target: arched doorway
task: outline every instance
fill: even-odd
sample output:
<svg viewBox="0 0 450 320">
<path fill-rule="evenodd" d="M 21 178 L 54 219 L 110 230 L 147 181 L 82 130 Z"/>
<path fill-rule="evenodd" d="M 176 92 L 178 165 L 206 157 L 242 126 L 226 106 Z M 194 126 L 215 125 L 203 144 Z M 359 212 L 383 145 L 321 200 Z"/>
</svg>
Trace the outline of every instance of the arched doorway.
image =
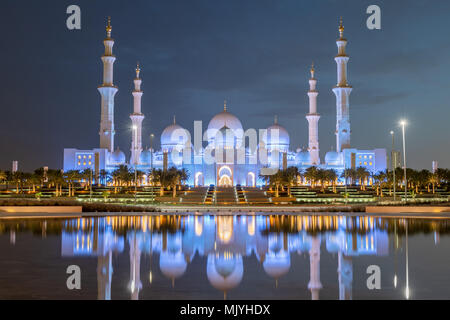
<svg viewBox="0 0 450 320">
<path fill-rule="evenodd" d="M 233 184 L 233 174 L 231 168 L 228 166 L 223 166 L 219 169 L 218 174 L 218 186 L 227 187 L 231 187 Z"/>
<path fill-rule="evenodd" d="M 247 176 L 247 186 L 250 187 L 255 187 L 256 183 L 255 174 L 253 172 L 249 172 Z"/>
<path fill-rule="evenodd" d="M 225 174 L 221 176 L 219 180 L 219 186 L 224 187 L 231 187 L 232 185 L 232 181 L 230 176 L 229 178 L 229 176 Z"/>
<path fill-rule="evenodd" d="M 195 186 L 203 186 L 204 184 L 204 177 L 202 172 L 198 172 L 195 174 L 194 185 Z"/>
</svg>

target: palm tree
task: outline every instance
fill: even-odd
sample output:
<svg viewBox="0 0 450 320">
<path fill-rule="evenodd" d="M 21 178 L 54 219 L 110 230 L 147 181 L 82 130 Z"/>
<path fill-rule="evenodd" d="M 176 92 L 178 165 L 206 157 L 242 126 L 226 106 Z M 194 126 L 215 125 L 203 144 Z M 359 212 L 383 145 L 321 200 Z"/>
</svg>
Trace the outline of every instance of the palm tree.
<svg viewBox="0 0 450 320">
<path fill-rule="evenodd" d="M 379 196 L 383 197 L 383 190 L 382 188 L 384 183 L 385 183 L 387 176 L 385 172 L 381 171 L 376 174 L 373 175 L 373 180 L 374 178 L 376 185 L 377 183 L 376 193 L 377 191 L 377 196 Z"/>
<path fill-rule="evenodd" d="M 189 171 L 183 168 L 180 170 L 179 171 L 179 176 L 181 177 L 179 177 L 181 184 L 185 185 L 190 176 L 190 175 Z"/>
<path fill-rule="evenodd" d="M 370 175 L 369 171 L 365 168 L 363 167 L 358 167 L 356 170 L 356 175 L 359 180 L 361 188 L 361 190 L 365 190 L 365 186 L 364 183 L 365 181 Z"/>
<path fill-rule="evenodd" d="M 430 183 L 432 186 L 432 191 L 433 195 L 435 192 L 435 188 L 436 184 L 439 184 L 440 180 L 439 181 L 439 177 L 436 172 L 434 173 L 433 173 L 429 176 L 428 185 L 427 183 L 428 192 L 430 192 L 429 187 Z"/>
<path fill-rule="evenodd" d="M 82 175 L 79 171 L 75 170 L 70 170 L 64 173 L 64 178 L 69 187 L 68 196 L 70 197 L 75 196 L 75 187 L 74 185 L 75 181 L 80 180 L 80 179 Z"/>
<path fill-rule="evenodd" d="M 5 171 L 1 171 L 0 169 L 0 183 L 5 183 L 7 179 L 7 173 Z"/>
<path fill-rule="evenodd" d="M 150 175 L 153 182 L 160 185 L 160 195 L 161 197 L 164 196 L 164 188 L 168 186 L 169 182 L 167 171 L 165 171 L 161 169 L 154 169 L 148 174 Z"/>
<path fill-rule="evenodd" d="M 55 186 L 55 196 L 57 197 L 61 195 L 62 195 L 62 186 L 64 182 L 64 180 L 62 170 L 57 170 L 49 169 L 47 175 L 48 173 L 48 177 L 49 185 L 51 186 Z"/>
<path fill-rule="evenodd" d="M 419 193 L 419 188 L 421 188 L 420 194 L 421 192 L 422 194 L 422 187 L 427 186 L 427 190 L 429 193 L 429 182 L 432 175 L 432 174 L 429 170 L 423 169 L 418 172 L 418 177 L 416 187 L 416 193 Z"/>
<path fill-rule="evenodd" d="M 272 187 L 275 187 L 275 197 L 279 197 L 279 189 L 281 185 L 282 185 L 284 181 L 283 174 L 281 170 L 278 170 L 275 174 L 271 175 L 268 176 L 269 181 L 269 185 Z"/>
<path fill-rule="evenodd" d="M 292 166 L 285 169 L 287 170 L 282 170 L 281 172 L 283 183 L 287 185 L 287 190 L 289 198 L 291 195 L 291 186 L 297 184 L 297 180 L 299 175 L 299 171 L 297 167 Z"/>
<path fill-rule="evenodd" d="M 326 172 L 325 177 L 326 175 L 326 180 L 332 184 L 333 192 L 334 193 L 336 193 L 337 192 L 336 187 L 336 183 L 338 176 L 336 170 L 332 169 L 327 169 Z"/>
<path fill-rule="evenodd" d="M 319 182 L 320 180 L 321 187 L 321 191 L 324 192 L 325 192 L 325 182 L 328 180 L 327 175 L 327 170 L 323 169 L 318 169 L 317 172 L 316 178 Z"/>
<path fill-rule="evenodd" d="M 101 184 L 106 186 L 107 185 L 107 181 L 110 177 L 109 173 L 105 169 L 101 169 L 99 173 L 100 183 Z"/>
<path fill-rule="evenodd" d="M 314 188 L 316 180 L 317 180 L 318 176 L 318 171 L 317 167 L 313 166 L 311 166 L 305 170 L 304 176 L 306 180 L 310 182 L 311 187 Z"/>
<path fill-rule="evenodd" d="M 348 182 L 348 179 L 350 179 L 350 184 L 353 185 L 357 179 L 357 177 L 356 170 L 352 168 L 348 168 L 344 170 L 344 171 L 341 175 L 341 177 L 345 179 L 345 183 L 347 186 Z"/>
</svg>

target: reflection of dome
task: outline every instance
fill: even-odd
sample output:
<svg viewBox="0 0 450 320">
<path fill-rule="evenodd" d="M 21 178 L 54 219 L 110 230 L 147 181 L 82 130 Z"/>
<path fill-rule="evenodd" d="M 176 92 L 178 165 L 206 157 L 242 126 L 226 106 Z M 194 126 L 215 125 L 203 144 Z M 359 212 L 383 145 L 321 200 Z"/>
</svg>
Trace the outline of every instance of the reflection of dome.
<svg viewBox="0 0 450 320">
<path fill-rule="evenodd" d="M 333 253 L 337 253 L 340 249 L 339 238 L 336 236 L 329 236 L 329 237 L 326 242 L 326 248 L 328 252 Z"/>
<path fill-rule="evenodd" d="M 140 159 L 140 163 L 143 164 L 150 164 L 151 162 L 151 151 L 149 150 L 145 150 L 141 152 Z"/>
<path fill-rule="evenodd" d="M 125 154 L 117 147 L 116 151 L 110 154 L 110 163 L 115 165 L 120 164 L 121 164 L 125 163 L 126 159 Z"/>
<path fill-rule="evenodd" d="M 310 164 L 311 162 L 311 157 L 309 152 L 307 151 L 300 151 L 296 156 L 296 161 L 301 165 L 306 164 Z"/>
<path fill-rule="evenodd" d="M 182 252 L 180 251 L 174 254 L 173 254 L 166 251 L 161 253 L 160 258 L 160 268 L 162 273 L 168 278 L 173 279 L 177 278 L 181 276 L 185 273 L 187 267 L 187 263 L 184 256 Z"/>
<path fill-rule="evenodd" d="M 277 118 L 275 118 L 274 124 L 268 127 L 265 135 L 263 135 L 263 141 L 266 145 L 268 150 L 272 150 L 276 149 L 282 151 L 286 151 L 289 149 L 290 139 L 289 135 L 286 129 L 278 124 Z"/>
<path fill-rule="evenodd" d="M 184 148 L 186 143 L 190 141 L 190 135 L 188 131 L 177 124 L 175 122 L 164 129 L 161 135 L 161 146 L 163 150 L 171 151 L 172 148 L 177 147 Z"/>
<path fill-rule="evenodd" d="M 339 153 L 338 153 L 335 151 L 330 151 L 326 153 L 325 158 L 325 163 L 331 165 L 335 165 L 339 164 L 340 156 L 339 158 Z"/>
<path fill-rule="evenodd" d="M 208 129 L 207 134 L 208 140 L 211 140 L 215 138 L 218 131 L 225 127 L 231 129 L 237 139 L 242 139 L 243 135 L 243 128 L 241 123 L 239 119 L 235 116 L 227 111 L 226 110 L 226 104 L 224 107 L 224 111 L 214 116 L 210 121 L 208 125 Z"/>
<path fill-rule="evenodd" d="M 235 255 L 231 253 L 227 253 L 223 254 L 229 256 L 217 256 L 214 254 L 209 254 L 207 262 L 207 275 L 208 279 L 213 287 L 219 290 L 223 291 L 227 291 L 232 289 L 239 285 L 242 279 L 243 275 L 243 261 L 241 255 Z"/>
<path fill-rule="evenodd" d="M 290 257 L 289 252 L 282 251 L 277 254 L 271 253 L 267 254 L 264 262 L 263 267 L 266 273 L 270 276 L 277 279 L 288 272 L 290 268 Z"/>
</svg>

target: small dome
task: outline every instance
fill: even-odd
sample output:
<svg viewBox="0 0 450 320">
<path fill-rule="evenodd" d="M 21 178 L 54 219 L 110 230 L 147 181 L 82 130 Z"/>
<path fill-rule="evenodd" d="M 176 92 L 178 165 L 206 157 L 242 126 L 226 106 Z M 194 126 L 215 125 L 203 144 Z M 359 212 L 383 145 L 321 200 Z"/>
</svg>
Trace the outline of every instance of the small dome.
<svg viewBox="0 0 450 320">
<path fill-rule="evenodd" d="M 190 141 L 190 135 L 188 131 L 179 125 L 175 123 L 174 119 L 174 123 L 165 128 L 162 133 L 161 138 L 161 145 L 162 149 L 168 150 L 177 147 L 184 148 L 186 143 Z"/>
<path fill-rule="evenodd" d="M 288 133 L 285 128 L 278 124 L 277 118 L 275 118 L 274 124 L 268 127 L 266 134 L 263 135 L 263 141 L 266 146 L 266 148 L 270 150 L 277 149 L 281 151 L 288 151 L 290 143 L 290 138 Z"/>
<path fill-rule="evenodd" d="M 311 162 L 311 157 L 309 152 L 307 151 L 299 151 L 301 152 L 297 153 L 296 158 L 297 163 L 298 163 L 301 165 L 310 164 Z"/>
<path fill-rule="evenodd" d="M 114 165 L 124 164 L 126 160 L 125 154 L 117 147 L 117 148 L 114 152 L 110 154 L 110 163 Z"/>
<path fill-rule="evenodd" d="M 289 252 L 283 251 L 276 253 L 270 253 L 266 255 L 266 258 L 263 264 L 263 268 L 268 275 L 276 279 L 282 276 L 288 272 L 290 268 L 290 257 Z"/>
<path fill-rule="evenodd" d="M 326 153 L 325 158 L 325 163 L 328 165 L 338 165 L 340 161 L 340 154 L 335 151 L 330 151 Z"/>
<path fill-rule="evenodd" d="M 219 290 L 223 291 L 227 291 L 232 289 L 239 285 L 243 277 L 243 261 L 240 255 L 231 254 L 231 256 L 225 257 L 217 257 L 213 254 L 209 254 L 207 261 L 207 276 L 209 281 L 213 287 Z"/>
<path fill-rule="evenodd" d="M 143 164 L 150 164 L 151 162 L 151 151 L 149 150 L 145 150 L 141 152 L 140 159 L 140 163 Z"/>
<path fill-rule="evenodd" d="M 161 253 L 160 258 L 160 269 L 163 274 L 168 278 L 173 279 L 181 277 L 185 272 L 187 268 L 187 263 L 185 257 L 181 251 L 175 253 L 171 253 L 166 251 Z"/>
<path fill-rule="evenodd" d="M 225 127 L 231 129 L 237 139 L 242 139 L 244 133 L 242 125 L 239 119 L 231 113 L 226 110 L 226 104 L 224 107 L 224 111 L 214 116 L 210 121 L 208 125 L 207 132 L 208 141 L 209 140 L 215 139 L 217 132 L 218 131 Z"/>
</svg>

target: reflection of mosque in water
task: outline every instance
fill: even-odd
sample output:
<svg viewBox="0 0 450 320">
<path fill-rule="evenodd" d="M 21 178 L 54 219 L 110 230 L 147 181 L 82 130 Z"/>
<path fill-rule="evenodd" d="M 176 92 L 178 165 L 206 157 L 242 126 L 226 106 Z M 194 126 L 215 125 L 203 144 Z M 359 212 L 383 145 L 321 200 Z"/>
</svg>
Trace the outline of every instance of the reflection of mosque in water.
<svg viewBox="0 0 450 320">
<path fill-rule="evenodd" d="M 320 249 L 323 242 L 328 252 L 337 254 L 338 258 L 337 272 L 339 287 L 339 299 L 351 299 L 353 274 L 352 257 L 362 255 L 388 255 L 388 232 L 375 227 L 379 218 L 363 217 L 321 216 L 178 216 L 83 218 L 66 222 L 62 234 L 62 253 L 63 257 L 78 256 L 96 256 L 98 260 L 97 270 L 99 299 L 110 299 L 113 270 L 112 261 L 112 252 L 124 252 L 125 242 L 128 242 L 130 259 L 130 281 L 131 299 L 138 299 L 142 284 L 140 277 L 140 258 L 142 253 L 159 254 L 159 267 L 164 276 L 172 281 L 183 276 L 196 254 L 207 258 L 206 269 L 207 279 L 213 287 L 226 293 L 240 284 L 244 274 L 243 258 L 255 254 L 267 274 L 277 280 L 288 272 L 291 266 L 291 254 L 309 253 L 310 263 L 310 279 L 308 285 L 312 299 L 318 299 L 322 286 L 320 278 Z"/>
</svg>

